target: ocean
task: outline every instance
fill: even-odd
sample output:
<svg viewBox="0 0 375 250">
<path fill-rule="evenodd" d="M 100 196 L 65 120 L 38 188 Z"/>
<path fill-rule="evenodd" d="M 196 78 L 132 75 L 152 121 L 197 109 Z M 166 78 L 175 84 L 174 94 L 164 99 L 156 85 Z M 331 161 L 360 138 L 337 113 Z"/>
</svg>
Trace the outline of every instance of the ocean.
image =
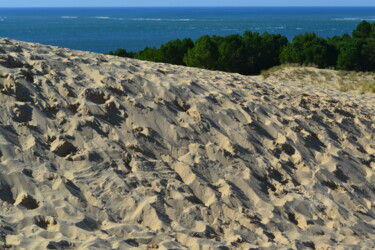
<svg viewBox="0 0 375 250">
<path fill-rule="evenodd" d="M 246 30 L 257 32 L 281 33 L 291 40 L 298 34 L 308 32 L 314 32 L 323 37 L 328 37 L 350 33 L 361 20 L 375 21 L 375 7 L 230 7 L 222 7 L 192 8 L 187 8 L 0 8 L 0 36 L 24 41 L 40 43 L 87 51 L 103 53 L 122 47 L 128 51 L 138 51 L 148 46 L 157 47 L 170 40 L 189 37 L 195 39 L 205 34 L 214 35 L 242 34 Z"/>
</svg>

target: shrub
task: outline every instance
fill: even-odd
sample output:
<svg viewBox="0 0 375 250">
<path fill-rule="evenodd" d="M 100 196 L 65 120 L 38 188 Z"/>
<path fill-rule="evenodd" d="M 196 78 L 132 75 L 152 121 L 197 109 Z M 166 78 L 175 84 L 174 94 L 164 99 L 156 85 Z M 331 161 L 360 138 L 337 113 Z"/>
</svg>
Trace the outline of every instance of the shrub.
<svg viewBox="0 0 375 250">
<path fill-rule="evenodd" d="M 219 58 L 219 53 L 217 44 L 213 42 L 209 35 L 205 35 L 196 41 L 193 48 L 188 50 L 188 52 L 183 60 L 187 66 L 209 69 L 213 69 L 211 70 L 217 69 L 217 62 Z"/>
<path fill-rule="evenodd" d="M 335 47 L 331 45 L 324 39 L 319 37 L 314 33 L 306 33 L 296 36 L 293 40 L 293 42 L 287 45 L 281 52 L 280 57 L 282 63 L 297 63 L 303 65 L 307 65 L 312 64 L 316 65 L 321 68 L 335 66 L 337 58 L 338 53 Z"/>
<path fill-rule="evenodd" d="M 120 48 L 118 49 L 114 52 L 111 51 L 107 54 L 121 57 L 127 57 L 132 58 L 136 55 L 135 54 L 134 52 L 128 52 L 124 49 Z"/>
</svg>

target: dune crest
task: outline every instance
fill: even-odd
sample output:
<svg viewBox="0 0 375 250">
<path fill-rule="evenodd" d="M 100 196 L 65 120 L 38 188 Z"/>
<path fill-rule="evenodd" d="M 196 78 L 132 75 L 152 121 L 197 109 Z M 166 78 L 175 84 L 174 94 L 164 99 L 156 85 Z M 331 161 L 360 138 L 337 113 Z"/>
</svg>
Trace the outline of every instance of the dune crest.
<svg viewBox="0 0 375 250">
<path fill-rule="evenodd" d="M 105 249 L 157 248 L 162 249 L 224 249 L 271 248 L 324 249 L 340 247 L 373 248 L 375 240 L 375 193 L 375 95 L 358 95 L 304 86 L 262 81 L 261 78 L 139 61 L 5 39 L 0 39 L 0 239 L 2 247 L 33 249 L 70 249 L 74 248 Z"/>
</svg>

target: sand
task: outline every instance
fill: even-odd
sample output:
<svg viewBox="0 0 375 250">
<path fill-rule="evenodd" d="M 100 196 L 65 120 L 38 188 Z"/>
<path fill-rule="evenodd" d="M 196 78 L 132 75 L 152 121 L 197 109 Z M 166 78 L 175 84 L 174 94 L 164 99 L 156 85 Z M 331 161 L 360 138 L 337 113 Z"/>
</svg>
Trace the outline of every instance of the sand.
<svg viewBox="0 0 375 250">
<path fill-rule="evenodd" d="M 375 94 L 360 95 L 321 88 L 311 85 L 305 86 L 254 77 L 140 61 L 4 39 L 0 41 L 0 248 L 25 249 L 247 249 L 255 248 L 274 249 L 369 249 L 375 247 Z"/>
<path fill-rule="evenodd" d="M 366 72 L 344 71 L 339 71 L 328 69 L 319 69 L 317 68 L 304 66 L 282 65 L 283 66 L 278 66 L 262 72 L 261 76 L 261 80 L 270 82 L 271 81 L 277 81 L 289 84 L 309 85 L 318 86 L 321 88 L 338 90 L 344 92 L 350 92 L 362 94 L 367 93 L 375 93 L 375 72 Z"/>
</svg>

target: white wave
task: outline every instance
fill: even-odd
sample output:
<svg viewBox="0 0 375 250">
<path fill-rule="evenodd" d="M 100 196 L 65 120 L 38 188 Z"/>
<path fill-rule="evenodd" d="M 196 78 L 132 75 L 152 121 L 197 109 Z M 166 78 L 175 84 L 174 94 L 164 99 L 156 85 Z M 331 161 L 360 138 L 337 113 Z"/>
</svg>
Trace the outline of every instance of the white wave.
<svg viewBox="0 0 375 250">
<path fill-rule="evenodd" d="M 303 30 L 305 28 L 297 27 L 296 30 Z"/>
<path fill-rule="evenodd" d="M 104 16 L 97 16 L 92 18 L 96 19 L 109 20 L 125 20 L 122 18 L 116 18 Z"/>
<path fill-rule="evenodd" d="M 137 21 L 162 21 L 162 19 L 158 19 L 148 18 L 134 18 L 130 20 Z"/>
<path fill-rule="evenodd" d="M 97 16 L 93 18 L 97 19 L 112 19 L 110 17 L 102 16 Z"/>
<path fill-rule="evenodd" d="M 347 17 L 345 18 L 334 18 L 331 20 L 338 21 L 357 21 L 362 19 L 359 18 Z"/>
<path fill-rule="evenodd" d="M 75 19 L 79 17 L 76 16 L 61 16 L 62 19 Z"/>
<path fill-rule="evenodd" d="M 267 27 L 263 27 L 266 29 L 270 29 L 274 30 L 274 29 L 278 30 L 279 29 L 284 29 L 287 27 L 285 26 L 269 26 Z"/>
<path fill-rule="evenodd" d="M 188 21 L 192 21 L 192 19 L 170 19 L 154 18 L 134 18 L 130 20 L 135 21 L 182 21 L 180 22 Z"/>
<path fill-rule="evenodd" d="M 334 18 L 331 20 L 338 21 L 363 21 L 365 20 L 370 21 L 374 21 L 375 19 L 375 18 L 372 17 L 368 18 L 351 18 L 347 17 L 349 18 Z"/>
</svg>

